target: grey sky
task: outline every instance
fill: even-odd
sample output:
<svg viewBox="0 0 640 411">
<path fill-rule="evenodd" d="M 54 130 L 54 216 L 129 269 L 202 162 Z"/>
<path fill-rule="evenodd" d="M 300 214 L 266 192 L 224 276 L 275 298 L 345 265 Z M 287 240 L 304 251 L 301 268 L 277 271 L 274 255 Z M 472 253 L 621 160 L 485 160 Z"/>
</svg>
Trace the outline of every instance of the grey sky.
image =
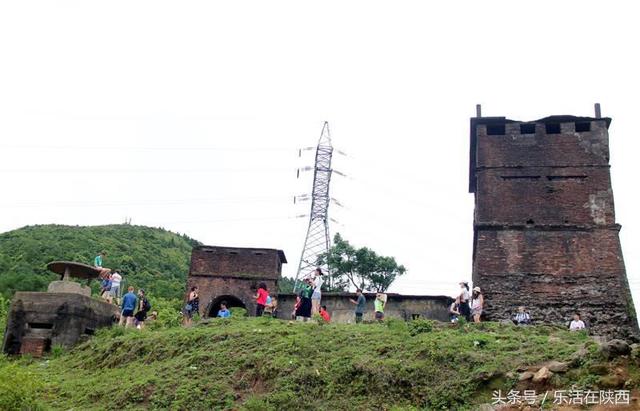
<svg viewBox="0 0 640 411">
<path fill-rule="evenodd" d="M 310 191 L 310 173 L 295 179 L 295 168 L 312 164 L 312 151 L 298 159 L 297 148 L 315 145 L 324 120 L 330 121 L 334 144 L 348 156 L 336 156 L 335 166 L 350 178 L 335 178 L 332 192 L 346 207 L 332 207 L 330 214 L 342 224 L 331 227 L 352 242 L 395 257 L 410 270 L 391 290 L 406 293 L 453 294 L 458 280 L 471 277 L 473 196 L 467 192 L 469 118 L 481 102 L 484 114 L 531 120 L 554 114 L 593 115 L 593 102 L 601 102 L 604 115 L 611 116 L 611 160 L 616 209 L 628 273 L 636 301 L 640 296 L 640 216 L 637 211 L 637 127 L 639 82 L 637 10 L 633 2 L 532 2 L 356 2 L 244 2 L 89 1 L 0 2 L 0 231 L 32 224 L 119 224 L 129 216 L 134 224 L 160 226 L 189 235 L 208 244 L 283 248 L 290 262 L 284 274 L 294 275 L 307 223 L 295 215 L 308 213 L 308 203 L 293 206 L 292 196 Z"/>
</svg>

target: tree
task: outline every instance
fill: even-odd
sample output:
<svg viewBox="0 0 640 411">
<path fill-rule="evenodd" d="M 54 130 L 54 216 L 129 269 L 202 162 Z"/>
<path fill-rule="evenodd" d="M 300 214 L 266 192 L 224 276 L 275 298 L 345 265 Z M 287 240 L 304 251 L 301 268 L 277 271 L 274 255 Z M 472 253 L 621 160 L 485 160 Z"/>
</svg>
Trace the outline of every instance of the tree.
<svg viewBox="0 0 640 411">
<path fill-rule="evenodd" d="M 363 290 L 385 292 L 397 277 L 406 273 L 406 268 L 402 265 L 398 265 L 393 257 L 380 256 L 372 250 L 366 247 L 357 249 L 337 233 L 334 238 L 333 245 L 327 254 L 321 258 L 329 264 L 334 287 L 343 289 L 347 289 L 352 285 Z"/>
</svg>

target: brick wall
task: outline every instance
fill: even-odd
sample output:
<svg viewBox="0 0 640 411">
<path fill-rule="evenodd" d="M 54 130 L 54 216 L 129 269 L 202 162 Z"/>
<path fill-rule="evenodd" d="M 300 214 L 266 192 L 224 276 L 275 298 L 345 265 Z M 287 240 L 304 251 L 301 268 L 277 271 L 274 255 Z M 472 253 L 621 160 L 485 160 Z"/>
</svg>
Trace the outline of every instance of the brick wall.
<svg viewBox="0 0 640 411">
<path fill-rule="evenodd" d="M 528 306 L 535 321 L 563 324 L 578 310 L 596 333 L 624 336 L 637 333 L 637 324 L 627 281 L 615 216 L 609 169 L 608 126 L 610 119 L 588 119 L 563 116 L 549 118 L 530 123 L 521 123 L 498 118 L 472 120 L 471 146 L 470 189 L 475 193 L 473 281 L 483 289 L 485 297 L 485 318 L 493 320 L 509 319 L 519 305 Z"/>
</svg>

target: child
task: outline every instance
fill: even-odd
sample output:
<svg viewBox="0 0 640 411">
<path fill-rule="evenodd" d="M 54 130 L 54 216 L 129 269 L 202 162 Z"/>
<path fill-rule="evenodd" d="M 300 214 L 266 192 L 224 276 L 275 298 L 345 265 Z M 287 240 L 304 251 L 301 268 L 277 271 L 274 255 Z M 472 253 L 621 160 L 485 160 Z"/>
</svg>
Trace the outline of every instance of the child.
<svg viewBox="0 0 640 411">
<path fill-rule="evenodd" d="M 331 318 L 328 312 L 325 305 L 322 305 L 319 312 L 320 315 L 326 323 L 329 323 L 331 319 Z"/>
<path fill-rule="evenodd" d="M 376 298 L 374 302 L 375 315 L 375 319 L 381 322 L 384 320 L 384 308 L 386 304 L 387 297 L 386 294 L 382 293 L 377 293 Z"/>
<path fill-rule="evenodd" d="M 217 317 L 223 318 L 227 318 L 231 316 L 231 314 L 227 307 L 227 305 L 226 301 L 222 301 L 220 305 L 220 309 L 217 314 Z"/>
</svg>

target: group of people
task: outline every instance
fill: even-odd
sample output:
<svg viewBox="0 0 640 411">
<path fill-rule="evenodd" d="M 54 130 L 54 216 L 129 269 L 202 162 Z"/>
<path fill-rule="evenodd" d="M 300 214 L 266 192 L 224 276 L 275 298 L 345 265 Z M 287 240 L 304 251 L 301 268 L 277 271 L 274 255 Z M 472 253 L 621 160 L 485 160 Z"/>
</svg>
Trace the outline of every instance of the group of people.
<svg viewBox="0 0 640 411">
<path fill-rule="evenodd" d="M 484 304 L 484 297 L 480 287 L 475 286 L 471 292 L 468 282 L 460 282 L 460 292 L 451 305 L 449 311 L 451 322 L 457 322 L 460 317 L 464 317 L 466 321 L 481 322 L 481 317 Z"/>
<path fill-rule="evenodd" d="M 484 305 L 484 297 L 480 288 L 475 286 L 470 294 L 469 290 L 469 286 L 467 282 L 460 282 L 460 292 L 451 305 L 449 310 L 450 322 L 457 323 L 462 316 L 466 321 L 481 322 L 481 317 Z M 511 319 L 514 324 L 520 326 L 526 326 L 532 324 L 531 316 L 524 306 L 519 306 L 516 312 Z M 572 331 L 586 330 L 586 326 L 579 313 L 575 313 L 572 320 L 569 323 L 569 330 Z"/>
<path fill-rule="evenodd" d="M 121 285 L 123 278 L 117 270 L 113 270 L 103 267 L 103 260 L 106 255 L 106 251 L 101 251 L 94 259 L 94 267 L 100 271 L 101 286 L 100 295 L 105 301 L 119 305 L 121 309 L 120 314 L 119 325 L 123 325 L 125 328 L 134 327 L 141 330 L 148 319 L 152 320 L 157 318 L 157 312 L 150 312 L 151 306 L 143 289 L 139 289 L 137 294 L 133 286 L 129 286 L 120 303 L 120 296 Z"/>
<path fill-rule="evenodd" d="M 154 312 L 149 315 L 151 309 L 151 305 L 145 294 L 143 289 L 138 290 L 137 295 L 133 286 L 128 286 L 128 292 L 122 297 L 121 314 L 119 324 L 124 326 L 125 328 L 134 327 L 138 329 L 142 329 L 148 317 L 151 319 L 156 319 L 158 313 Z"/>
</svg>

